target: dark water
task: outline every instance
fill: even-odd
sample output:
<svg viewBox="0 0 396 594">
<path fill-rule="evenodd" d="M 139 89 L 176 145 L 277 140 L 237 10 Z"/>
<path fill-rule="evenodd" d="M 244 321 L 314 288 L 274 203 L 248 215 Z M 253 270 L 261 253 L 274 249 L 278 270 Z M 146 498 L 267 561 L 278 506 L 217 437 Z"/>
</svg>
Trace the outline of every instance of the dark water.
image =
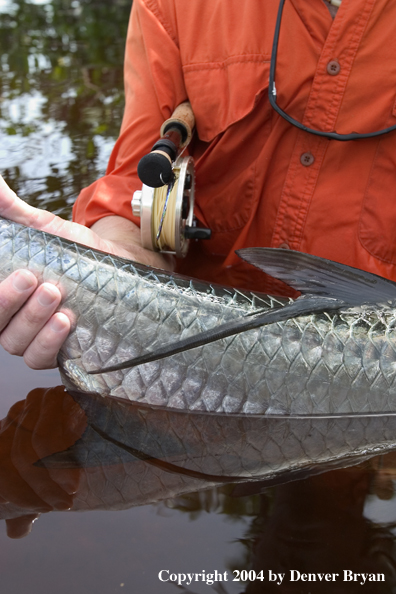
<svg viewBox="0 0 396 594">
<path fill-rule="evenodd" d="M 109 0 L 105 2 L 95 2 L 88 0 L 15 0 L 0 0 L 1 99 L 0 169 L 7 181 L 19 195 L 34 205 L 49 209 L 65 217 L 69 216 L 73 202 L 81 189 L 103 174 L 112 145 L 119 131 L 123 107 L 122 65 L 127 24 L 131 4 L 130 0 Z"/>
<path fill-rule="evenodd" d="M 396 502 L 394 491 L 396 456 L 392 453 L 367 460 L 358 465 L 267 488 L 260 483 L 230 484 L 223 478 L 235 472 L 235 465 L 221 466 L 210 442 L 223 437 L 213 431 L 195 435 L 194 450 L 185 445 L 191 443 L 191 427 L 170 416 L 150 433 L 151 413 L 135 407 L 120 412 L 94 400 L 74 399 L 58 387 L 61 381 L 57 370 L 35 372 L 27 369 L 21 360 L 1 352 L 0 439 L 0 591 L 9 594 L 66 594 L 151 593 L 184 591 L 158 579 L 159 571 L 201 574 L 185 591 L 228 593 L 281 592 L 388 593 L 396 591 L 395 554 Z M 35 2 L 0 0 L 1 87 L 0 120 L 0 170 L 9 183 L 27 202 L 68 217 L 78 191 L 102 174 L 120 125 L 123 107 L 122 66 L 124 40 L 130 4 L 127 0 L 39 0 Z M 260 476 L 260 454 L 247 444 L 240 453 L 242 464 Z M 304 573 L 339 573 L 334 581 L 290 581 L 291 569 Z M 343 570 L 384 576 L 386 581 L 343 581 Z M 243 429 L 222 427 L 230 450 Z M 237 570 L 255 571 L 256 581 L 233 581 Z M 216 571 L 229 579 L 211 585 L 202 576 Z M 269 571 L 286 574 L 281 585 L 269 581 Z M 31 533 L 24 538 L 9 538 L 23 535 L 37 515 Z"/>
</svg>

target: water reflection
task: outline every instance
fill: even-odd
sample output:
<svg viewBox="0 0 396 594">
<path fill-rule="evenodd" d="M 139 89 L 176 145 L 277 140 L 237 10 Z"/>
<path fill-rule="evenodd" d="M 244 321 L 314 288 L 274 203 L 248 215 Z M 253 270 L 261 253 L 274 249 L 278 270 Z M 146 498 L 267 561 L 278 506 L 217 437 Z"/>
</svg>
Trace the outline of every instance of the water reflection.
<svg viewBox="0 0 396 594">
<path fill-rule="evenodd" d="M 123 87 L 122 68 L 125 38 L 131 0 L 108 0 L 104 2 L 89 0 L 55 0 L 33 3 L 26 0 L 2 1 L 0 13 L 0 94 L 0 170 L 8 183 L 23 198 L 34 205 L 68 217 L 73 203 L 80 190 L 104 173 L 110 151 L 119 130 L 123 109 Z"/>
<path fill-rule="evenodd" d="M 344 581 L 344 571 L 373 576 L 375 580 L 364 584 L 370 593 L 383 592 L 393 592 L 396 584 L 394 524 L 377 525 L 367 520 L 364 515 L 364 503 L 369 492 L 376 491 L 377 474 L 374 468 L 356 467 L 347 472 L 335 471 L 319 476 L 278 487 L 270 509 L 267 501 L 263 498 L 261 510 L 252 526 L 255 538 L 252 554 L 252 567 L 259 571 L 264 564 L 276 573 L 285 575 L 282 592 L 361 592 L 362 577 L 352 581 Z M 309 584 L 298 578 L 303 574 L 338 574 L 328 582 L 310 579 Z M 262 592 L 262 587 L 255 582 L 246 587 L 246 594 Z M 279 586 L 273 581 L 266 586 L 266 592 L 279 591 Z M 296 581 L 291 582 L 291 570 L 295 570 L 293 576 Z M 382 462 L 394 464 L 385 458 Z M 379 573 L 384 577 L 378 578 Z"/>
<path fill-rule="evenodd" d="M 204 510 L 214 510 L 236 517 L 243 514 L 252 518 L 242 540 L 246 553 L 227 564 L 231 580 L 231 571 L 251 569 L 265 576 L 266 591 L 280 590 L 276 583 L 268 582 L 268 571 L 285 574 L 281 592 L 307 592 L 302 583 L 289 581 L 291 568 L 303 573 L 343 573 L 344 568 L 356 573 L 384 573 L 386 582 L 370 583 L 368 592 L 390 592 L 396 587 L 394 527 L 396 518 L 382 524 L 366 518 L 366 504 L 371 498 L 388 499 L 393 496 L 393 480 L 396 476 L 396 453 L 378 456 L 350 469 L 337 470 L 280 485 L 275 490 L 260 480 L 269 474 L 268 453 L 262 450 L 264 434 L 270 430 L 269 419 L 234 417 L 196 413 L 172 412 L 88 395 L 69 394 L 61 387 L 32 390 L 24 401 L 14 404 L 0 424 L 0 517 L 5 520 L 8 534 L 12 539 L 28 535 L 33 521 L 43 514 L 56 511 L 120 510 L 149 503 L 181 510 L 197 517 Z M 309 591 L 359 592 L 360 582 L 337 581 L 337 590 L 334 583 L 309 583 Z M 263 592 L 263 582 L 256 580 L 239 586 L 247 594 Z M 371 440 L 375 442 L 375 429 L 370 429 Z M 384 435 L 380 432 L 376 441 L 380 443 Z M 283 442 L 287 436 L 285 427 L 282 432 Z M 294 454 L 297 460 L 300 452 L 296 447 Z M 293 455 L 289 445 L 289 459 Z"/>
</svg>

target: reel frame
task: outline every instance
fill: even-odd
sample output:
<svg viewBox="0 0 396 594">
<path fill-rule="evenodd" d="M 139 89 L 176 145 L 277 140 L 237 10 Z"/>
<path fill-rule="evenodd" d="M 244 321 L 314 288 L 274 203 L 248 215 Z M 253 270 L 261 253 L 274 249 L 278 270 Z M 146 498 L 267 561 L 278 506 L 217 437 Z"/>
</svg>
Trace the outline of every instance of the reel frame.
<svg viewBox="0 0 396 594">
<path fill-rule="evenodd" d="M 172 169 L 177 178 L 175 182 L 177 185 L 175 201 L 175 220 L 169 224 L 174 224 L 174 246 L 167 246 L 168 249 L 159 249 L 157 242 L 157 236 L 160 226 L 160 222 L 155 220 L 154 214 L 155 210 L 154 205 L 158 196 L 158 189 L 143 184 L 142 191 L 135 191 L 132 201 L 132 210 L 134 215 L 140 217 L 140 223 L 142 247 L 150 250 L 175 255 L 179 258 L 186 257 L 190 240 L 185 237 L 185 229 L 194 227 L 195 178 L 194 161 L 192 157 L 178 157 L 174 163 Z M 187 217 L 183 217 L 188 206 Z M 164 210 L 168 209 L 165 202 Z"/>
</svg>

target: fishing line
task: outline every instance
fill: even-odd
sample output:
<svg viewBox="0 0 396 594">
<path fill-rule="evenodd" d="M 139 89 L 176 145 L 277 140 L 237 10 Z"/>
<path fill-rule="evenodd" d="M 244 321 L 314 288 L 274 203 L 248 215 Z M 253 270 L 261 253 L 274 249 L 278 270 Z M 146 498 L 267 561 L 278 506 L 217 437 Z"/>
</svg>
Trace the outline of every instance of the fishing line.
<svg viewBox="0 0 396 594">
<path fill-rule="evenodd" d="M 175 229 L 176 201 L 178 192 L 179 176 L 179 171 L 175 171 L 173 180 L 169 185 L 154 189 L 152 220 L 152 231 L 155 238 L 155 244 L 158 250 L 162 251 L 166 250 L 175 251 L 176 246 L 175 241 Z"/>
</svg>

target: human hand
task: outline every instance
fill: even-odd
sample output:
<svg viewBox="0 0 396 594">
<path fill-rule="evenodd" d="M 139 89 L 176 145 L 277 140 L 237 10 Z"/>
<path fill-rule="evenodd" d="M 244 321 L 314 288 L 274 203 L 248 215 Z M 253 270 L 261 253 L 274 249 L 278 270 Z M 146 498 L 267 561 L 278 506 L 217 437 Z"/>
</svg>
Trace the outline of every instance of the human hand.
<svg viewBox="0 0 396 594">
<path fill-rule="evenodd" d="M 81 468 L 71 468 L 47 469 L 36 462 L 58 452 L 63 451 L 74 445 L 82 436 L 87 425 L 86 415 L 77 402 L 64 390 L 63 385 L 47 389 L 37 388 L 29 393 L 25 400 L 15 403 L 9 411 L 5 419 L 0 421 L 0 518 L 5 518 L 8 536 L 12 538 L 21 538 L 29 533 L 33 523 L 42 513 L 67 510 L 71 508 L 80 483 Z"/>
<path fill-rule="evenodd" d="M 0 344 L 11 354 L 22 356 L 28 366 L 34 369 L 44 369 L 56 366 L 57 354 L 69 333 L 71 325 L 70 313 L 58 311 L 62 297 L 60 289 L 49 282 L 40 284 L 34 274 L 26 270 L 17 270 L 0 284 Z M 0 176 L 0 215 L 15 222 L 71 240 L 105 252 L 135 260 L 145 264 L 168 269 L 172 267 L 172 260 L 167 260 L 157 253 L 151 252 L 140 247 L 140 230 L 130 221 L 117 216 L 111 216 L 100 220 L 90 229 L 77 223 L 66 221 L 47 211 L 35 208 L 18 198 Z"/>
</svg>

